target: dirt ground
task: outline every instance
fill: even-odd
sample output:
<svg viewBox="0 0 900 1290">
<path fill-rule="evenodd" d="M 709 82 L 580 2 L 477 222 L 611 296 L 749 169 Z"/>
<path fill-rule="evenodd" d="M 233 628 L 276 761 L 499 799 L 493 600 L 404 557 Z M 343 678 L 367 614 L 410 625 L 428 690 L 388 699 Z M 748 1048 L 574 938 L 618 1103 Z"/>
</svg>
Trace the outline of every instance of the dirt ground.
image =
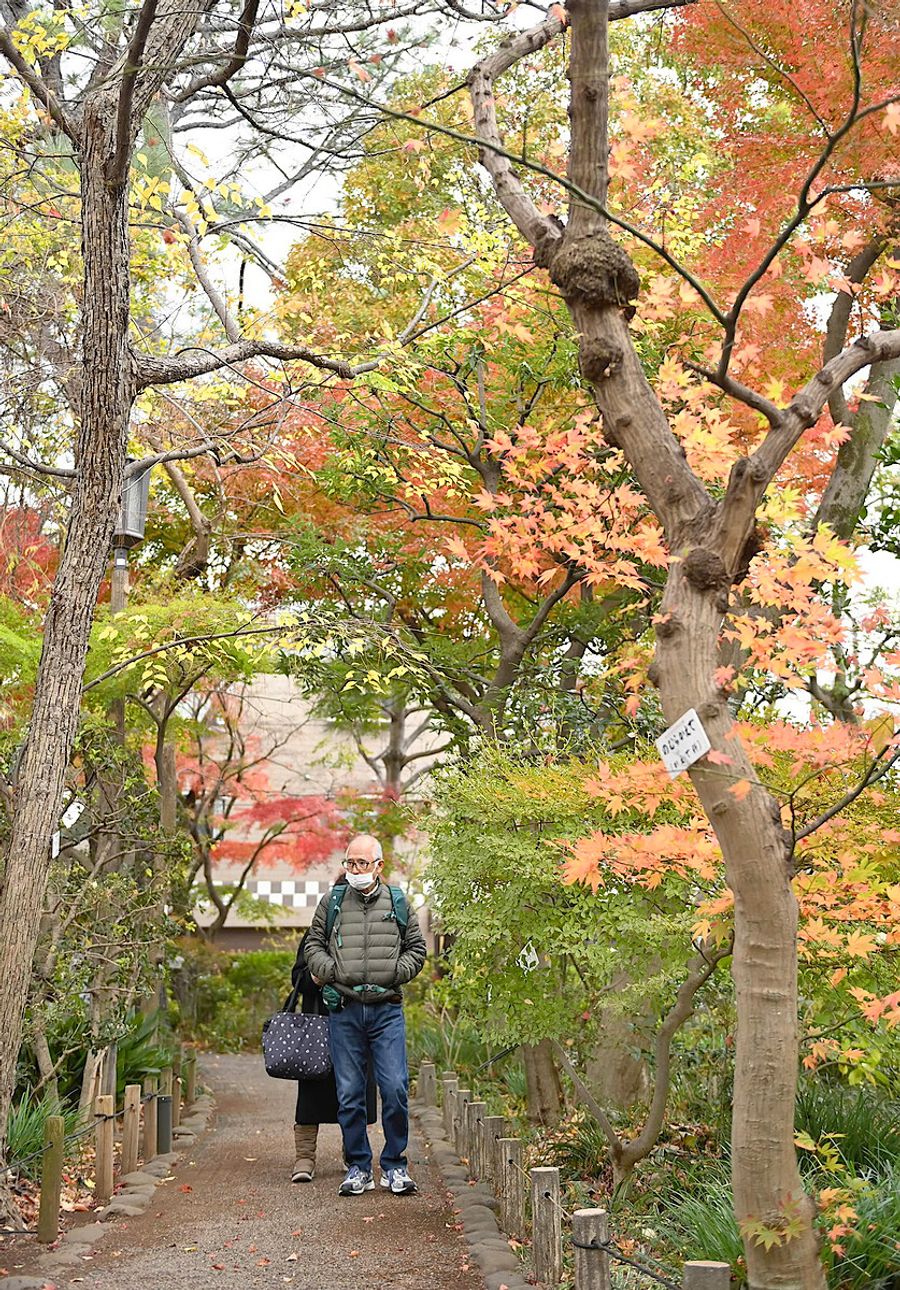
<svg viewBox="0 0 900 1290">
<path fill-rule="evenodd" d="M 483 1290 L 484 1280 L 469 1259 L 445 1190 L 414 1129 L 409 1151 L 410 1169 L 421 1188 L 417 1196 L 397 1197 L 381 1189 L 348 1199 L 336 1195 L 343 1174 L 337 1126 L 321 1128 L 316 1179 L 310 1184 L 290 1184 L 294 1084 L 267 1078 L 259 1055 L 207 1057 L 202 1074 L 216 1096 L 214 1125 L 181 1158 L 142 1216 L 118 1221 L 100 1245 L 65 1274 L 50 1278 L 60 1290 L 78 1286 L 88 1290 L 193 1290 L 291 1286 L 295 1290 Z M 381 1143 L 380 1129 L 370 1130 L 376 1162 Z"/>
</svg>

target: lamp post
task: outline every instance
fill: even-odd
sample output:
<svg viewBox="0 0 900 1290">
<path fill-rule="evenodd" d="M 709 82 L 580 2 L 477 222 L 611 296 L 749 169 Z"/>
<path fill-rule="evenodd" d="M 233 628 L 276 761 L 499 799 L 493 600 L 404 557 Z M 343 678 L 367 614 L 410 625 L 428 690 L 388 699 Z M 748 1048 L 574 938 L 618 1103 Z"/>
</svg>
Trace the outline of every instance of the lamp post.
<svg viewBox="0 0 900 1290">
<path fill-rule="evenodd" d="M 121 612 L 126 607 L 128 584 L 128 551 L 144 538 L 149 493 L 150 467 L 140 472 L 125 477 L 122 498 L 113 538 L 114 551 L 110 606 L 113 613 Z"/>
</svg>

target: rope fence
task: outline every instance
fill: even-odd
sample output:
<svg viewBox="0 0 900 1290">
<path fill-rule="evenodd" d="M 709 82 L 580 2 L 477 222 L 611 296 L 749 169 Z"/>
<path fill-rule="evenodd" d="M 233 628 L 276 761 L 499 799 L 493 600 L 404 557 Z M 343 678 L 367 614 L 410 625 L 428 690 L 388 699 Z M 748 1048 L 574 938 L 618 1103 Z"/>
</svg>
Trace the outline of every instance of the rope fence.
<svg viewBox="0 0 900 1290">
<path fill-rule="evenodd" d="M 0 1228 L 0 1236 L 36 1236 L 42 1242 L 51 1243 L 58 1238 L 62 1176 L 68 1145 L 91 1134 L 96 1135 L 94 1199 L 105 1202 L 112 1196 L 115 1174 L 115 1123 L 122 1120 L 119 1172 L 124 1176 L 136 1171 L 139 1159 L 147 1163 L 156 1157 L 171 1152 L 174 1131 L 179 1126 L 183 1094 L 185 1105 L 194 1105 L 196 1090 L 196 1053 L 176 1054 L 177 1066 L 166 1068 L 157 1076 L 147 1076 L 141 1084 L 126 1085 L 122 1108 L 116 1109 L 113 1095 L 97 1095 L 91 1120 L 66 1134 L 64 1116 L 49 1114 L 44 1123 L 44 1144 L 36 1150 L 0 1165 L 0 1175 L 14 1175 L 18 1181 L 25 1166 L 41 1158 L 39 1217 L 36 1228 Z"/>
<path fill-rule="evenodd" d="M 417 1094 L 424 1106 L 438 1107 L 438 1088 L 446 1136 L 472 1180 L 489 1183 L 499 1204 L 500 1224 L 506 1234 L 518 1237 L 530 1234 L 535 1281 L 548 1288 L 558 1285 L 562 1278 L 564 1243 L 574 1251 L 575 1290 L 612 1290 L 611 1265 L 618 1264 L 668 1290 L 729 1290 L 732 1269 L 728 1263 L 715 1261 L 687 1261 L 680 1277 L 648 1255 L 646 1260 L 624 1254 L 609 1234 L 609 1214 L 601 1208 L 569 1211 L 561 1201 L 559 1169 L 552 1167 L 524 1168 L 522 1140 L 509 1136 L 509 1121 L 503 1116 L 487 1116 L 485 1104 L 474 1099 L 472 1089 L 460 1087 L 456 1072 L 443 1072 L 439 1080 L 433 1063 L 421 1063 Z"/>
</svg>

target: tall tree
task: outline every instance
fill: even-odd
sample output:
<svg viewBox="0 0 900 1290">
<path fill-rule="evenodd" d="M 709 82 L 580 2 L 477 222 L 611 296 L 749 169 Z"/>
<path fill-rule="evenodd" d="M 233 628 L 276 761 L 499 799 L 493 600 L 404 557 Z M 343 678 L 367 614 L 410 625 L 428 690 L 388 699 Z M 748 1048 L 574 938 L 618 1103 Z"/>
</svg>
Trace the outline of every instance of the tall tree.
<svg viewBox="0 0 900 1290">
<path fill-rule="evenodd" d="M 260 325 L 247 330 L 208 272 L 201 245 L 211 226 L 231 236 L 253 262 L 273 272 L 273 261 L 240 226 L 259 219 L 266 200 L 249 202 L 229 171 L 210 180 L 221 204 L 218 212 L 207 186 L 193 180 L 179 144 L 194 129 L 231 123 L 245 132 L 232 151 L 237 166 L 264 141 L 273 166 L 280 162 L 275 145 L 307 145 L 304 161 L 288 165 L 269 196 L 283 200 L 327 156 L 346 151 L 362 122 L 321 85 L 316 69 L 342 67 L 370 81 L 383 74 L 399 38 L 393 26 L 375 49 L 369 34 L 410 15 L 432 12 L 429 3 L 371 5 L 339 0 L 298 12 L 286 22 L 280 6 L 247 0 L 239 7 L 145 0 L 139 9 L 111 15 L 102 3 L 83 14 L 51 7 L 3 6 L 0 53 L 21 90 L 20 108 L 28 117 L 27 138 L 19 145 L 28 166 L 63 165 L 76 188 L 83 257 L 76 271 L 80 312 L 68 351 L 81 354 L 69 375 L 74 466 L 36 462 L 14 444 L 11 456 L 19 470 L 45 472 L 71 480 L 66 538 L 50 599 L 28 735 L 14 791 L 14 817 L 0 900 L 0 1029 L 5 1037 L 0 1059 L 0 1145 L 3 1139 L 54 828 L 78 718 L 81 680 L 94 610 L 123 484 L 132 409 L 141 392 L 198 378 L 255 360 L 277 364 L 298 359 L 310 371 L 351 376 L 353 369 L 345 357 L 321 355 L 305 344 L 288 346 L 271 342 Z M 200 348 L 166 351 L 165 328 L 141 328 L 132 313 L 130 211 L 161 213 L 165 198 L 178 231 L 164 227 L 170 245 L 179 236 L 193 277 L 208 302 L 215 333 L 193 340 Z M 192 445 L 180 444 L 135 464 L 217 450 L 202 431 Z M 314 106 L 318 114 L 304 142 L 290 127 Z M 47 218 L 59 218 L 59 210 L 45 197 Z M 159 151 L 168 154 L 169 169 L 160 174 Z M 149 153 L 135 153 L 142 131 Z M 297 82 L 310 92 L 290 98 Z"/>
<path fill-rule="evenodd" d="M 738 280 L 727 307 L 656 238 L 659 253 L 699 295 L 709 313 L 704 345 L 714 356 L 692 361 L 711 385 L 767 423 L 732 463 L 725 489 L 713 492 L 686 456 L 663 402 L 645 377 L 628 325 L 641 285 L 629 255 L 609 230 L 623 222 L 608 200 L 609 18 L 626 16 L 639 6 L 607 0 L 572 0 L 568 10 L 571 137 L 564 181 L 570 198 L 566 227 L 538 209 L 501 138 L 494 87 L 496 77 L 560 35 L 567 19 L 559 15 L 509 39 L 475 68 L 469 79 L 481 156 L 499 199 L 567 302 L 578 333 L 580 372 L 594 390 L 608 440 L 621 448 L 665 534 L 671 558 L 657 629 L 653 677 L 669 722 L 696 708 L 715 754 L 692 765 L 690 777 L 718 840 L 735 900 L 734 972 L 738 1018 L 732 1145 L 735 1206 L 744 1232 L 749 1281 L 755 1289 L 808 1290 L 825 1285 L 812 1224 L 812 1203 L 803 1191 L 792 1140 L 797 1058 L 797 961 L 794 839 L 783 827 L 779 803 L 761 784 L 734 723 L 717 669 L 719 637 L 733 588 L 761 540 L 754 527 L 763 496 L 805 433 L 815 427 L 828 401 L 858 373 L 900 357 L 900 331 L 876 329 L 807 369 L 808 380 L 791 396 L 783 385 L 761 391 L 749 382 L 765 377 L 767 358 L 760 354 L 733 374 L 754 308 L 766 314 L 756 290 L 801 228 L 808 228 L 825 199 L 851 195 L 840 210 L 850 232 L 871 196 L 898 182 L 882 139 L 896 126 L 897 95 L 885 81 L 880 43 L 892 41 L 891 21 L 864 4 L 814 5 L 818 48 L 827 31 L 833 66 L 841 62 L 841 75 L 813 100 L 783 62 L 794 114 L 805 121 L 805 148 L 788 148 L 763 253 L 731 261 Z M 761 9 L 754 5 L 755 36 L 743 44 L 743 59 L 771 69 L 782 65 L 768 50 Z M 731 9 L 711 6 L 703 16 L 713 32 L 730 19 Z M 791 308 L 800 323 L 808 291 L 795 290 Z M 793 33 L 799 20 L 780 5 L 776 16 Z M 759 1238 L 760 1223 L 775 1239 Z M 860 321 L 871 328 L 871 310 Z"/>
</svg>

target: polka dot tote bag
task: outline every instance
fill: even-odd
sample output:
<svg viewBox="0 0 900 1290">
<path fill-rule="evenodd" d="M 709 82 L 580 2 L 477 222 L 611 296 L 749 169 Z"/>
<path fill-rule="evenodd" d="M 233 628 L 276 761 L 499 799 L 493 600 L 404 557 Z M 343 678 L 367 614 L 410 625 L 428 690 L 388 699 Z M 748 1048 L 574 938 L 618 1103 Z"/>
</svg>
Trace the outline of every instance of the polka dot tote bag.
<svg viewBox="0 0 900 1290">
<path fill-rule="evenodd" d="M 332 1069 L 328 1017 L 316 1014 L 295 1012 L 299 986 L 285 1002 L 284 1008 L 270 1017 L 263 1026 L 262 1043 L 266 1072 L 270 1077 L 294 1080 L 327 1078 Z"/>
</svg>

